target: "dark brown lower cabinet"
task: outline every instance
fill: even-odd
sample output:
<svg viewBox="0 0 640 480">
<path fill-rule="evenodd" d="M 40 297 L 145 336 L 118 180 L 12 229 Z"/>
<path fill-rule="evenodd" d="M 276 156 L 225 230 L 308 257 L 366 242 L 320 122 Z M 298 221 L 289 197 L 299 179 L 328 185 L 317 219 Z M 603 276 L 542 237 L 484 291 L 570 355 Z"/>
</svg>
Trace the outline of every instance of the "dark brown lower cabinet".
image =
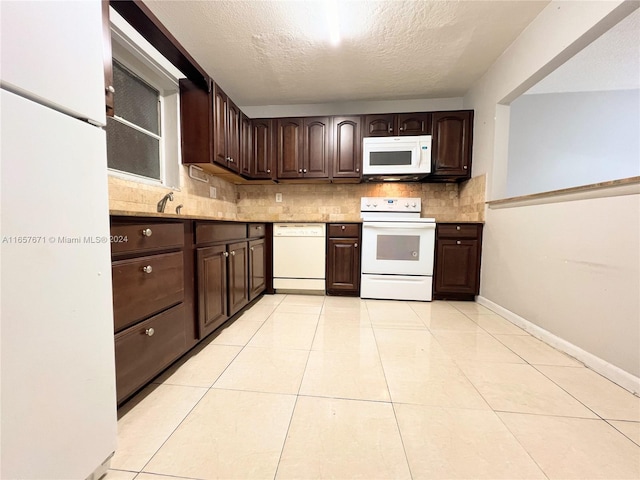
<svg viewBox="0 0 640 480">
<path fill-rule="evenodd" d="M 184 305 L 181 304 L 115 335 L 116 386 L 118 402 L 121 402 L 179 357 L 188 348 L 187 329 L 185 325 L 189 318 L 185 311 Z"/>
<path fill-rule="evenodd" d="M 213 331 L 228 319 L 227 310 L 227 252 L 226 245 L 217 245 L 212 247 L 198 248 L 196 252 L 198 284 L 197 294 L 198 302 L 198 316 L 200 328 L 200 339 Z"/>
<path fill-rule="evenodd" d="M 479 292 L 482 233 L 483 224 L 477 223 L 462 224 L 448 223 L 438 223 L 436 230 L 436 248 L 434 272 L 434 288 L 433 295 L 434 299 L 473 300 Z"/>
<path fill-rule="evenodd" d="M 266 260 L 267 258 L 265 248 L 266 247 L 265 238 L 254 240 L 249 241 L 249 300 L 253 300 L 266 289 Z"/>
<path fill-rule="evenodd" d="M 130 217 L 111 217 L 111 237 L 122 241 L 112 243 L 112 276 L 117 403 L 122 403 L 197 343 L 196 325 L 194 312 L 192 228 L 190 223 L 172 220 L 168 221 Z"/>
<path fill-rule="evenodd" d="M 228 245 L 228 281 L 229 303 L 229 316 L 233 315 L 249 303 L 248 261 L 248 242 L 244 241 Z"/>
<path fill-rule="evenodd" d="M 360 224 L 328 224 L 327 254 L 326 289 L 328 295 L 359 296 L 360 290 Z"/>
</svg>

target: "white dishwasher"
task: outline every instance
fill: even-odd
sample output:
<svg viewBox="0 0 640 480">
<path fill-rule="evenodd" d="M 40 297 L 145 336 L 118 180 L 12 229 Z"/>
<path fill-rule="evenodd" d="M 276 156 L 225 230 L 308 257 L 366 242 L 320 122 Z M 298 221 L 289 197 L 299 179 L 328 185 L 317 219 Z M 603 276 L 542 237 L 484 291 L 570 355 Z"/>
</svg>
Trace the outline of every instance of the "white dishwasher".
<svg viewBox="0 0 640 480">
<path fill-rule="evenodd" d="M 273 227 L 273 286 L 276 291 L 284 292 L 325 293 L 325 283 L 326 229 L 324 223 L 276 223 Z"/>
</svg>

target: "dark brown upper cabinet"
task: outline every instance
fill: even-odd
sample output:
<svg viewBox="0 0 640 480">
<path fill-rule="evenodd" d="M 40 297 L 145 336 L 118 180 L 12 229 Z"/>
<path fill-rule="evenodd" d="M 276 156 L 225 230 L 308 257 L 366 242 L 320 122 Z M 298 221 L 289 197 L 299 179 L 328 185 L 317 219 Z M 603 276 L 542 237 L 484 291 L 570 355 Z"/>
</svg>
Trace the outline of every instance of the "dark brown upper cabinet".
<svg viewBox="0 0 640 480">
<path fill-rule="evenodd" d="M 181 138 L 182 164 L 192 164 L 209 165 L 212 160 L 212 137 L 213 133 L 212 120 L 212 94 L 211 89 L 205 89 L 191 80 L 184 78 L 179 80 L 180 100 Z"/>
<path fill-rule="evenodd" d="M 275 121 L 272 119 L 251 119 L 251 156 L 250 177 L 256 179 L 274 179 L 275 170 L 273 166 L 275 155 L 274 126 Z"/>
<path fill-rule="evenodd" d="M 214 84 L 213 113 L 213 161 L 218 164 L 225 167 L 234 172 L 238 173 L 240 170 L 240 134 L 239 130 L 240 114 L 240 110 L 229 98 L 223 90 Z"/>
<path fill-rule="evenodd" d="M 240 173 L 245 177 L 251 177 L 251 165 L 252 155 L 251 151 L 252 145 L 252 141 L 251 137 L 252 131 L 251 121 L 244 113 L 240 112 L 240 118 L 239 122 L 240 128 L 240 152 L 239 156 L 240 160 Z"/>
<path fill-rule="evenodd" d="M 448 181 L 458 181 L 470 178 L 471 174 L 471 163 L 473 111 L 452 111 L 450 112 L 439 112 L 433 113 L 432 141 L 432 171 L 429 178 L 433 180 Z"/>
<path fill-rule="evenodd" d="M 330 138 L 329 117 L 306 117 L 304 118 L 283 118 L 277 120 L 277 179 L 319 178 L 329 179 L 329 142 Z"/>
<path fill-rule="evenodd" d="M 332 177 L 334 180 L 355 181 L 359 181 L 361 177 L 362 159 L 362 135 L 361 133 L 362 117 L 358 116 L 349 116 L 347 117 L 333 117 L 332 128 Z"/>
<path fill-rule="evenodd" d="M 367 137 L 386 136 L 399 136 L 422 135 L 427 135 L 431 133 L 431 113 L 425 112 L 420 113 L 383 114 L 365 115 L 365 124 L 363 136 Z"/>
</svg>

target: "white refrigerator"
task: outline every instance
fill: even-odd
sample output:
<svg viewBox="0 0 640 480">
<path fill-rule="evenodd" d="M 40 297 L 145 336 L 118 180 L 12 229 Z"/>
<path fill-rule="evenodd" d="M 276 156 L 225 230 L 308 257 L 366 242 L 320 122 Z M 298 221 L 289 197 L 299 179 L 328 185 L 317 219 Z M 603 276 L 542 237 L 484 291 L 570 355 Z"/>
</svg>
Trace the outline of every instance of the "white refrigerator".
<svg viewBox="0 0 640 480">
<path fill-rule="evenodd" d="M 1 1 L 0 6 L 0 411 L 0 477 L 4 479 L 93 479 L 104 471 L 116 447 L 116 405 L 106 153 L 102 27 L 100 0 L 64 1 Z"/>
</svg>

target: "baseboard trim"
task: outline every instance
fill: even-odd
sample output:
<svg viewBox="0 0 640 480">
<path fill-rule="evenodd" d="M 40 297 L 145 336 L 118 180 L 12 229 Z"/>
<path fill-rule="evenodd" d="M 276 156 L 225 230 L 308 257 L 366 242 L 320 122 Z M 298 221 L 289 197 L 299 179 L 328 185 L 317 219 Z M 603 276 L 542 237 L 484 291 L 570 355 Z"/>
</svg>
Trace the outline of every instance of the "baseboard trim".
<svg viewBox="0 0 640 480">
<path fill-rule="evenodd" d="M 573 357 L 591 369 L 622 387 L 637 395 L 640 393 L 640 378 L 604 360 L 561 338 L 503 307 L 482 296 L 478 296 L 475 301 L 493 311 L 547 344 Z"/>
</svg>

